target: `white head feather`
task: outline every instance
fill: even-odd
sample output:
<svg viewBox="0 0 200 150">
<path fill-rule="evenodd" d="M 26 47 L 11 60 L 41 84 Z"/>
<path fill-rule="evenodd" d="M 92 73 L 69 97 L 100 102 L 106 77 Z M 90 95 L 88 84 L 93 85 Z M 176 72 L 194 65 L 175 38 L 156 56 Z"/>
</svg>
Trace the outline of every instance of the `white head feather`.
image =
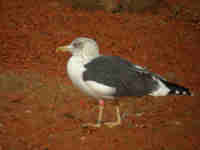
<svg viewBox="0 0 200 150">
<path fill-rule="evenodd" d="M 71 52 L 73 56 L 80 56 L 84 58 L 85 59 L 92 59 L 98 57 L 100 55 L 99 52 L 99 48 L 96 42 L 92 39 L 87 38 L 83 37 L 78 37 L 80 38 L 77 38 L 71 42 L 72 43 L 67 46 L 66 47 L 67 51 Z"/>
</svg>

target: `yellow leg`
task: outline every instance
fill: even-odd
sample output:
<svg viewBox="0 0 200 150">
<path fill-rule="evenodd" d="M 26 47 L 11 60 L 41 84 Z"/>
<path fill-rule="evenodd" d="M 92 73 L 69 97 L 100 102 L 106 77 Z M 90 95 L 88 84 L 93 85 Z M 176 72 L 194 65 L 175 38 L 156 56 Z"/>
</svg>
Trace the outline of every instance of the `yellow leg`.
<svg viewBox="0 0 200 150">
<path fill-rule="evenodd" d="M 103 114 L 104 107 L 104 103 L 103 100 L 100 100 L 99 103 L 99 110 L 97 123 L 88 123 L 81 125 L 84 127 L 88 127 L 89 126 L 97 128 L 101 127 Z"/>
<path fill-rule="evenodd" d="M 117 120 L 114 122 L 107 122 L 103 124 L 111 128 L 117 126 L 121 124 L 121 118 L 118 104 L 116 107 L 116 112 Z"/>
</svg>

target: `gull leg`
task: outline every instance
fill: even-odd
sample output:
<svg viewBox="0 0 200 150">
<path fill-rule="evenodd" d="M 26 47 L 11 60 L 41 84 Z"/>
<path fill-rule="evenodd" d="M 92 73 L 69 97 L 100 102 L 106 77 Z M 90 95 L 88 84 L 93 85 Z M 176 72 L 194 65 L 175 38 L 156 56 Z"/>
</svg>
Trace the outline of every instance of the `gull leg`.
<svg viewBox="0 0 200 150">
<path fill-rule="evenodd" d="M 89 126 L 97 128 L 101 127 L 102 120 L 104 107 L 104 101 L 103 100 L 99 100 L 99 107 L 98 105 L 99 109 L 98 118 L 96 125 L 95 123 L 87 123 L 82 126 L 84 127 L 88 127 Z"/>
<path fill-rule="evenodd" d="M 117 126 L 121 124 L 121 118 L 119 109 L 119 105 L 117 105 L 116 108 L 116 112 L 117 120 L 114 122 L 107 122 L 103 124 L 111 128 Z"/>
</svg>

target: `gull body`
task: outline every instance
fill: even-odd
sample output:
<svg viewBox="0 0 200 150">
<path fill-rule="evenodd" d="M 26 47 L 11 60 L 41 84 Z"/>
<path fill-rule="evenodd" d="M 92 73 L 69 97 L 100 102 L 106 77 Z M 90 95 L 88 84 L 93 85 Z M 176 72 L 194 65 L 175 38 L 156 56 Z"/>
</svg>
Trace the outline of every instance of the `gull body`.
<svg viewBox="0 0 200 150">
<path fill-rule="evenodd" d="M 118 98 L 125 96 L 137 96 L 139 97 L 147 95 L 156 96 L 179 95 L 191 95 L 189 89 L 174 83 L 169 82 L 165 79 L 159 75 L 151 72 L 144 68 L 134 64 L 128 61 L 117 56 L 105 56 L 99 54 L 99 48 L 97 44 L 94 40 L 84 37 L 74 39 L 69 45 L 57 48 L 57 51 L 69 51 L 72 55 L 68 61 L 67 66 L 67 73 L 73 84 L 77 87 L 83 92 L 99 101 L 99 109 L 100 109 L 97 122 L 96 124 L 90 123 L 86 124 L 86 126 L 100 127 L 102 124 L 102 118 L 104 106 L 104 100 L 114 100 L 118 105 Z M 121 124 L 121 119 L 119 111 L 119 107 L 120 106 L 116 105 L 116 110 L 117 120 L 114 122 L 109 122 L 103 123 L 110 127 L 116 126 Z"/>
</svg>

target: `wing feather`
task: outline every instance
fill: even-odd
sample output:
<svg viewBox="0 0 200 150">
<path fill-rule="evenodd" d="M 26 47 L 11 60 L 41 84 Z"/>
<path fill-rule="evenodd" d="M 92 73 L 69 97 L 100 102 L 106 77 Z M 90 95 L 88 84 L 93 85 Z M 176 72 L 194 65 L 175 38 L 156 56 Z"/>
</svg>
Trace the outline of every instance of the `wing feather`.
<svg viewBox="0 0 200 150">
<path fill-rule="evenodd" d="M 116 91 L 115 95 L 118 96 L 142 96 L 150 93 L 157 88 L 157 83 L 152 77 L 152 73 L 147 70 L 147 69 L 133 64 L 128 61 L 123 59 L 118 56 L 101 56 L 96 58 L 87 64 L 85 66 L 86 70 L 83 74 L 83 79 L 86 81 L 91 80 L 89 81 L 94 81 L 111 87 L 115 87 Z"/>
</svg>

